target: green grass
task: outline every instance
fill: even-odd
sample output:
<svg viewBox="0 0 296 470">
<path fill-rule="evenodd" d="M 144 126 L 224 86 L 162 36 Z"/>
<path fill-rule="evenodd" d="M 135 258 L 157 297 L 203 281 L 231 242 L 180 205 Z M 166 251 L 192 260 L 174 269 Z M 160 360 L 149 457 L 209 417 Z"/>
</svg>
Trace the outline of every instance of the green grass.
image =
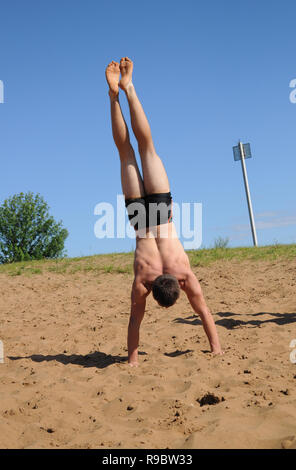
<svg viewBox="0 0 296 470">
<path fill-rule="evenodd" d="M 292 259 L 296 257 L 296 244 L 286 245 L 280 245 L 276 245 L 257 247 L 217 248 L 198 250 L 190 251 L 188 252 L 189 258 L 193 266 L 206 266 L 216 261 L 223 260 L 230 260 L 242 261 L 246 260 L 255 261 L 263 260 L 268 261 L 273 261 L 280 258 L 287 259 Z"/>
<path fill-rule="evenodd" d="M 83 257 L 71 258 L 65 258 L 54 260 L 44 260 L 20 262 L 0 265 L 0 274 L 5 274 L 11 276 L 17 276 L 24 275 L 28 276 L 51 272 L 62 275 L 67 274 L 87 273 L 100 274 L 132 274 L 133 270 L 133 260 L 134 252 L 128 253 L 116 253 Z M 208 249 L 192 250 L 187 252 L 192 266 L 207 266 L 217 261 L 223 260 L 228 261 L 242 261 L 246 260 L 253 261 L 274 261 L 280 259 L 291 260 L 296 257 L 296 244 L 284 245 L 276 245 L 257 247 L 240 247 L 236 248 L 218 247 Z"/>
</svg>

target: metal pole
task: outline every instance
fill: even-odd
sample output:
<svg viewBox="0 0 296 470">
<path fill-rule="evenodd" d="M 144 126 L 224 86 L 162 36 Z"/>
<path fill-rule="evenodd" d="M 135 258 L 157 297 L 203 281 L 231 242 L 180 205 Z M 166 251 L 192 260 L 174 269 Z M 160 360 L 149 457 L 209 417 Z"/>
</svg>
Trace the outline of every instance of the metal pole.
<svg viewBox="0 0 296 470">
<path fill-rule="evenodd" d="M 257 246 L 257 238 L 254 219 L 252 206 L 249 187 L 248 182 L 245 160 L 244 151 L 242 142 L 239 141 L 239 146 L 241 158 L 241 162 L 244 181 L 247 200 L 249 212 L 249 214 L 251 226 L 254 246 Z"/>
</svg>

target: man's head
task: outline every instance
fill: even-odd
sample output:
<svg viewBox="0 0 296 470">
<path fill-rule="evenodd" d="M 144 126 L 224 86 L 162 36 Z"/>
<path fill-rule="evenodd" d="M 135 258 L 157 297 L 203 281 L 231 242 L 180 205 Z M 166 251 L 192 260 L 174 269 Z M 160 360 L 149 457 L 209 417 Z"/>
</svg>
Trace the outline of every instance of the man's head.
<svg viewBox="0 0 296 470">
<path fill-rule="evenodd" d="M 164 274 L 157 277 L 154 281 L 152 286 L 152 290 L 153 296 L 160 306 L 166 307 L 170 307 L 175 303 L 178 298 L 180 294 L 180 289 L 179 284 L 176 278 L 172 275 L 168 274 Z"/>
</svg>

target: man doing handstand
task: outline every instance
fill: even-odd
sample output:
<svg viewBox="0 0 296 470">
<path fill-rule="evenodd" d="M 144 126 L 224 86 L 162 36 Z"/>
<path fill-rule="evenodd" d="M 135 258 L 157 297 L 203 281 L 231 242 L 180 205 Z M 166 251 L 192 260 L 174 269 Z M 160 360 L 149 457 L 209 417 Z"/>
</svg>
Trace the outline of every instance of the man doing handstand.
<svg viewBox="0 0 296 470">
<path fill-rule="evenodd" d="M 181 243 L 178 239 L 172 218 L 171 208 L 172 202 L 168 178 L 162 162 L 155 150 L 148 121 L 137 95 L 132 81 L 133 63 L 128 57 L 121 59 L 120 64 L 113 61 L 107 66 L 106 77 L 109 87 L 109 93 L 111 108 L 111 116 L 113 137 L 119 153 L 121 166 L 121 183 L 129 218 L 136 231 L 136 246 L 134 264 L 134 278 L 131 295 L 131 311 L 128 329 L 128 361 L 131 366 L 138 366 L 139 329 L 145 312 L 146 298 L 151 291 L 154 298 L 160 306 L 169 307 L 175 303 L 180 294 L 180 289 L 184 290 L 194 311 L 200 316 L 213 353 L 222 354 L 221 348 L 214 320 L 207 306 L 199 283 L 191 269 L 189 261 Z M 127 98 L 130 111 L 132 129 L 137 140 L 142 167 L 143 180 L 138 167 L 133 148 L 130 142 L 128 129 L 122 113 L 119 101 L 119 86 L 125 93 Z M 150 206 L 157 209 L 154 219 L 149 212 Z M 143 216 L 134 218 L 135 207 L 138 214 Z M 132 219 L 138 220 L 135 224 Z"/>
</svg>

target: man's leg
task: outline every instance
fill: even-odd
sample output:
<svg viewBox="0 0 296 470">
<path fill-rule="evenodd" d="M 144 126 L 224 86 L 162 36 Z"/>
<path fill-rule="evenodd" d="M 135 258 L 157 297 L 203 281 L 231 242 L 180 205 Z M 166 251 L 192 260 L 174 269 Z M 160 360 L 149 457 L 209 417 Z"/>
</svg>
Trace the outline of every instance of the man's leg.
<svg viewBox="0 0 296 470">
<path fill-rule="evenodd" d="M 121 59 L 120 64 L 121 78 L 119 85 L 125 92 L 127 97 L 130 111 L 132 128 L 138 143 L 138 147 L 141 159 L 142 165 L 144 184 L 146 194 L 161 193 L 166 193 L 170 191 L 168 178 L 162 162 L 155 150 L 152 138 L 151 131 L 149 124 L 132 82 L 132 78 L 133 64 L 131 60 L 126 57 Z"/>
<path fill-rule="evenodd" d="M 121 164 L 121 173 L 122 189 L 126 199 L 142 198 L 145 194 L 143 183 L 136 160 L 134 151 L 130 142 L 128 129 L 121 111 L 118 96 L 118 85 L 120 74 L 119 64 L 115 62 L 111 62 L 106 69 L 106 78 L 110 88 L 109 91 L 111 111 L 112 130 L 114 141 L 117 147 L 119 153 Z M 139 330 L 141 322 L 143 318 L 145 307 L 145 300 L 140 302 L 135 303 L 135 291 L 133 288 L 132 295 L 132 302 L 131 313 L 128 331 L 128 348 L 129 362 L 131 366 L 136 366 L 138 353 L 137 350 L 139 339 Z"/>
<path fill-rule="evenodd" d="M 109 92 L 111 111 L 112 130 L 114 141 L 117 147 L 119 153 L 121 165 L 121 174 L 122 190 L 126 199 L 142 197 L 145 195 L 143 183 L 136 160 L 134 151 L 130 142 L 128 129 L 121 111 L 118 95 L 118 85 L 120 74 L 119 64 L 115 62 L 111 62 L 106 69 L 106 78 L 109 85 Z"/>
</svg>

